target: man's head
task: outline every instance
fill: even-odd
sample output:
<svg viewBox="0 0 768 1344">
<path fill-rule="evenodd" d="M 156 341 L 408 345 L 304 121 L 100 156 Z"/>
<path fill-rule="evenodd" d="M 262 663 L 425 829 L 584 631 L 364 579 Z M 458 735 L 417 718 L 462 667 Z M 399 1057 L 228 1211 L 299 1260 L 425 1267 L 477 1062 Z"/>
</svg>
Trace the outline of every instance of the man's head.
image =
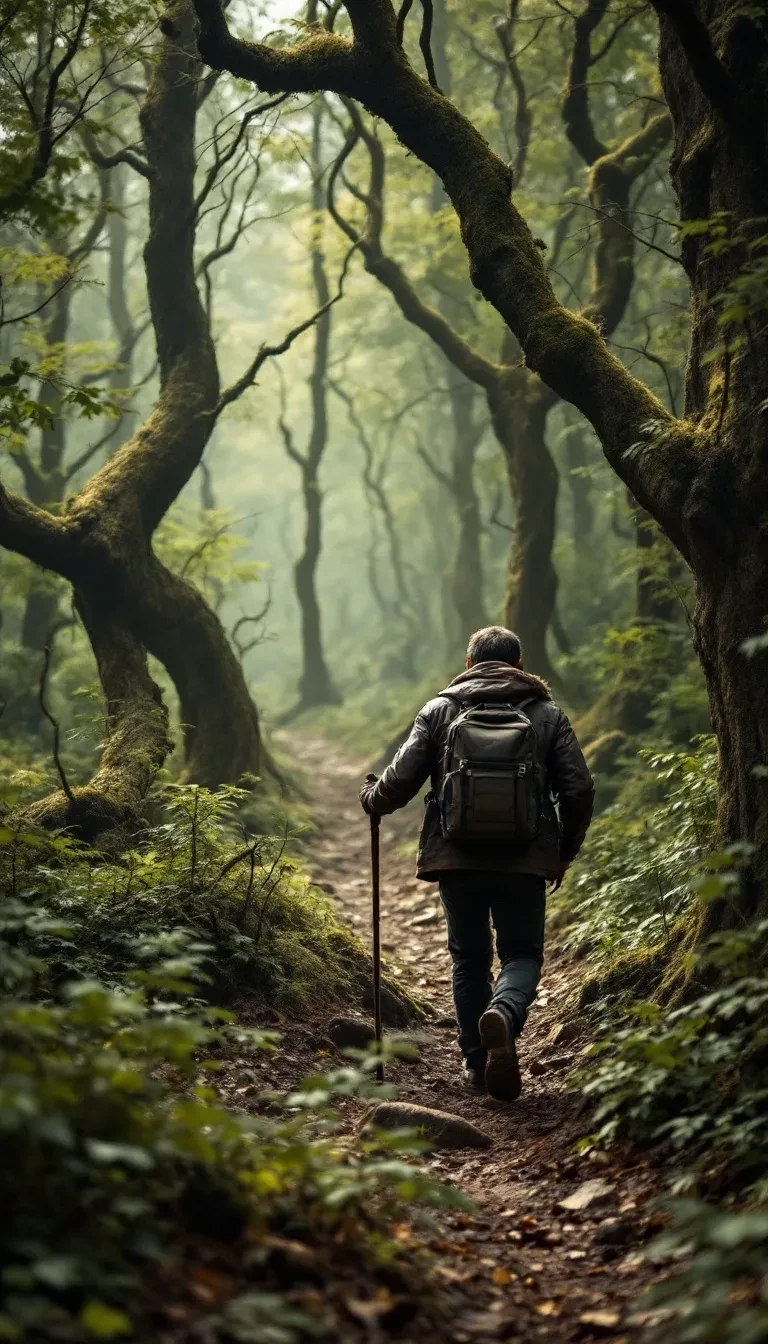
<svg viewBox="0 0 768 1344">
<path fill-rule="evenodd" d="M 478 663 L 494 661 L 507 663 L 514 667 L 522 668 L 520 639 L 511 631 L 501 626 L 489 626 L 474 633 L 470 638 L 467 650 L 466 665 L 468 669 Z"/>
</svg>

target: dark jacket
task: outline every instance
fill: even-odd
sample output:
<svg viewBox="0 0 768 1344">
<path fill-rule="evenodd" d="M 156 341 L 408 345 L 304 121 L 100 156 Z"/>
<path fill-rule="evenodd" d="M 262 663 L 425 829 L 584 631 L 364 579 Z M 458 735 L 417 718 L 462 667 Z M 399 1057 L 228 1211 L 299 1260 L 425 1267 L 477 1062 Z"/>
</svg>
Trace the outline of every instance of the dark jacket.
<svg viewBox="0 0 768 1344">
<path fill-rule="evenodd" d="M 441 872 L 455 869 L 529 873 L 552 879 L 563 864 L 574 860 L 582 844 L 592 816 L 594 784 L 567 716 L 553 703 L 546 683 L 531 674 L 501 662 L 486 662 L 477 664 L 454 679 L 445 691 L 427 703 L 416 717 L 409 736 L 379 780 L 365 787 L 361 797 L 367 810 L 387 814 L 407 804 L 431 778 L 432 791 L 427 795 L 417 863 L 418 876 L 431 881 L 437 880 Z M 492 849 L 467 851 L 442 837 L 436 798 L 442 782 L 444 750 L 449 724 L 469 703 L 516 703 L 538 697 L 523 707 L 536 732 L 543 808 L 538 834 L 528 847 L 505 854 Z M 557 798 L 557 811 L 551 796 Z"/>
</svg>

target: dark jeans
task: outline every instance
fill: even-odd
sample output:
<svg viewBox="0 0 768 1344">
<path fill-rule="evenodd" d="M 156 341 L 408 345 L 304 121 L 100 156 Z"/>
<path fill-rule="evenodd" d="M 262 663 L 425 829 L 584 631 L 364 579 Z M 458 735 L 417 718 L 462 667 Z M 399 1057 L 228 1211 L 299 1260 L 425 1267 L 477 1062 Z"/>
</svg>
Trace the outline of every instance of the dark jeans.
<svg viewBox="0 0 768 1344">
<path fill-rule="evenodd" d="M 448 944 L 453 963 L 453 993 L 459 1030 L 459 1045 L 465 1058 L 474 1065 L 482 1063 L 484 1054 L 479 1035 L 478 1020 L 491 1003 L 507 1011 L 516 1036 L 522 1029 L 539 982 L 543 957 L 546 892 L 544 878 L 528 874 L 508 874 L 456 871 L 445 873 L 440 881 L 440 892 L 448 928 Z M 491 974 L 493 951 L 491 920 L 496 934 L 496 943 L 501 969 L 494 986 Z"/>
</svg>

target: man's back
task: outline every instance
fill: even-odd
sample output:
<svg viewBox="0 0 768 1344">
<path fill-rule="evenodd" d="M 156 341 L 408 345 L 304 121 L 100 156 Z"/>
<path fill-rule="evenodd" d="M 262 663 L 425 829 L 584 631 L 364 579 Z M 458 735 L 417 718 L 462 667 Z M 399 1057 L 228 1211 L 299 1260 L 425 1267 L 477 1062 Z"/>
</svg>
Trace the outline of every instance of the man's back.
<svg viewBox="0 0 768 1344">
<path fill-rule="evenodd" d="M 484 661 L 465 670 L 422 708 L 404 745 L 367 797 L 372 810 L 385 814 L 405 805 L 430 778 L 432 789 L 427 801 L 418 859 L 418 876 L 435 881 L 443 871 L 458 870 L 530 873 L 552 880 L 577 855 L 592 815 L 593 789 L 591 777 L 566 715 L 552 700 L 544 681 L 522 669 L 500 661 Z M 481 705 L 521 705 L 535 732 L 541 811 L 536 838 L 523 848 L 463 846 L 443 837 L 438 800 L 443 780 L 446 744 L 451 724 L 465 707 Z M 560 823 L 552 800 L 554 796 L 559 802 Z"/>
</svg>

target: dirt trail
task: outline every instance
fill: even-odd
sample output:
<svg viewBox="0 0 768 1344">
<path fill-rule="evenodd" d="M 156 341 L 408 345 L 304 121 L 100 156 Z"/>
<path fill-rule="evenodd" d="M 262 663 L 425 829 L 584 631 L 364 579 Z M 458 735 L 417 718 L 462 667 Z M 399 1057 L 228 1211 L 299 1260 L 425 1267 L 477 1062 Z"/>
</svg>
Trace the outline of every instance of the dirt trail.
<svg viewBox="0 0 768 1344">
<path fill-rule="evenodd" d="M 466 1093 L 461 1085 L 450 992 L 449 962 L 437 887 L 415 880 L 413 852 L 422 808 L 420 801 L 381 823 L 383 947 L 390 967 L 411 990 L 435 1005 L 438 1023 L 419 1033 L 422 1054 L 418 1065 L 399 1063 L 390 1070 L 403 1100 L 445 1109 L 468 1118 L 494 1137 L 491 1150 L 439 1153 L 427 1162 L 436 1175 L 461 1187 L 479 1206 L 476 1218 L 452 1214 L 441 1219 L 445 1233 L 432 1244 L 439 1257 L 437 1275 L 456 1296 L 455 1323 L 446 1338 L 455 1342 L 485 1340 L 541 1341 L 637 1340 L 642 1320 L 634 1306 L 649 1273 L 640 1250 L 658 1224 L 647 1203 L 658 1191 L 657 1175 L 648 1161 L 618 1153 L 577 1155 L 575 1146 L 588 1124 L 566 1082 L 588 1042 L 583 1026 L 567 1012 L 582 970 L 564 957 L 550 936 L 542 985 L 521 1044 L 524 1094 L 512 1107 Z M 368 827 L 356 798 L 366 767 L 323 739 L 284 735 L 312 781 L 317 828 L 308 862 L 314 878 L 333 896 L 364 942 L 370 944 Z"/>
</svg>

